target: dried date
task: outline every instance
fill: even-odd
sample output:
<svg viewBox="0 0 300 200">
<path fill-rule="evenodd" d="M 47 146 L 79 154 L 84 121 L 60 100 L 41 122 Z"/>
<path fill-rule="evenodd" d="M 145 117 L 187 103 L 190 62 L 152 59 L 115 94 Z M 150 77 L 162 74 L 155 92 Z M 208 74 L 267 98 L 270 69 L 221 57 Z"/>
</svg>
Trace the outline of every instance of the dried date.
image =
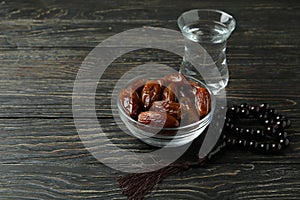
<svg viewBox="0 0 300 200">
<path fill-rule="evenodd" d="M 197 90 L 200 88 L 202 88 L 201 85 L 200 85 L 197 83 L 193 81 L 189 80 L 189 85 L 190 89 L 189 87 L 191 93 L 195 95 L 196 95 Z"/>
<path fill-rule="evenodd" d="M 169 101 L 155 101 L 152 106 L 150 110 L 153 111 L 161 112 L 165 112 L 174 117 L 178 120 L 182 117 L 181 116 L 180 104 L 175 102 Z"/>
<path fill-rule="evenodd" d="M 130 88 L 128 88 L 121 91 L 120 94 L 119 98 L 123 108 L 127 115 L 134 119 L 138 119 L 137 118 L 141 109 L 141 104 L 140 99 L 136 91 L 135 91 Z"/>
<path fill-rule="evenodd" d="M 160 82 L 153 80 L 149 80 L 151 81 L 147 81 L 144 86 L 141 95 L 141 100 L 143 104 L 144 110 L 149 110 L 149 109 L 152 105 L 153 102 L 156 101 L 160 100 L 161 92 L 161 86 Z"/>
<path fill-rule="evenodd" d="M 192 124 L 193 123 L 199 121 L 199 117 L 200 118 L 196 110 L 195 106 L 188 97 L 183 97 L 180 99 L 181 117 L 181 124 L 184 125 Z"/>
<path fill-rule="evenodd" d="M 188 80 L 180 73 L 173 73 L 171 74 L 165 75 L 164 80 L 167 85 L 172 83 L 176 83 L 177 86 L 180 86 L 188 83 Z"/>
<path fill-rule="evenodd" d="M 177 101 L 178 90 L 178 86 L 174 83 L 172 83 L 168 85 L 163 91 L 162 95 L 162 99 L 168 101 Z"/>
<path fill-rule="evenodd" d="M 210 96 L 208 91 L 204 88 L 200 88 L 202 87 L 198 88 L 197 89 L 195 95 L 195 103 L 196 109 L 201 118 L 202 118 L 207 115 L 210 109 Z"/>
<path fill-rule="evenodd" d="M 144 86 L 147 81 L 146 79 L 140 79 L 136 81 L 130 85 L 129 86 L 130 88 L 138 93 L 138 95 L 140 95 Z"/>
<path fill-rule="evenodd" d="M 179 122 L 172 116 L 166 113 L 153 111 L 144 111 L 146 112 L 141 112 L 138 117 L 138 122 L 142 123 L 146 125 L 149 125 L 157 127 L 166 128 L 170 128 L 177 127 L 179 126 Z"/>
</svg>

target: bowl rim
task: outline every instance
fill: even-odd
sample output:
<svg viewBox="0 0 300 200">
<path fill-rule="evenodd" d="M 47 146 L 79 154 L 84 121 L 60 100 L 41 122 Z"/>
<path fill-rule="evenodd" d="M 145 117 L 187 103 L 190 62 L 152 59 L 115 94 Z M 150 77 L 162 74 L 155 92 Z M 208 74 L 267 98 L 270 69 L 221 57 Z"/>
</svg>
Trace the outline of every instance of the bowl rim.
<svg viewBox="0 0 300 200">
<path fill-rule="evenodd" d="M 151 126 L 141 123 L 136 120 L 133 119 L 125 113 L 123 107 L 120 102 L 120 92 L 118 93 L 117 104 L 117 108 L 118 110 L 126 119 L 140 127 L 149 128 L 160 131 L 179 131 L 191 128 L 197 126 L 202 123 L 205 122 L 206 122 L 210 117 L 211 119 L 215 109 L 215 97 L 212 92 L 205 83 L 193 77 L 188 75 L 184 75 L 188 80 L 192 80 L 198 83 L 199 83 L 209 92 L 210 96 L 210 110 L 208 114 L 203 118 L 198 121 L 188 125 L 171 128 L 163 128 L 159 127 Z M 136 80 L 137 80 L 137 78 L 145 77 L 147 75 L 142 75 L 128 81 L 125 87 L 121 88 L 120 91 L 125 88 L 131 83 Z M 123 123 L 126 123 L 123 121 L 122 119 Z"/>
</svg>

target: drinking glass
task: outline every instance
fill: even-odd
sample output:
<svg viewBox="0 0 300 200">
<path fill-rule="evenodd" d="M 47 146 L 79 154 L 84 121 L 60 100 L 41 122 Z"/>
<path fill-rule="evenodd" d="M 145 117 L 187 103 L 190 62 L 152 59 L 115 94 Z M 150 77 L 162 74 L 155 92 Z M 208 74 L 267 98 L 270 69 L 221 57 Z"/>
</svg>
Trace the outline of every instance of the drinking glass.
<svg viewBox="0 0 300 200">
<path fill-rule="evenodd" d="M 227 86 L 229 77 L 228 68 L 226 58 L 226 43 L 232 32 L 235 28 L 236 22 L 232 16 L 222 11 L 207 9 L 195 9 L 183 13 L 178 19 L 178 25 L 185 39 L 185 53 L 180 71 L 184 74 L 191 76 L 193 76 L 198 79 L 201 75 L 191 61 L 198 56 L 197 63 L 208 72 L 216 67 L 219 74 L 213 73 L 204 78 L 208 85 L 215 95 L 221 90 Z M 196 44 L 200 45 L 206 52 L 202 53 L 196 52 L 192 46 Z"/>
</svg>

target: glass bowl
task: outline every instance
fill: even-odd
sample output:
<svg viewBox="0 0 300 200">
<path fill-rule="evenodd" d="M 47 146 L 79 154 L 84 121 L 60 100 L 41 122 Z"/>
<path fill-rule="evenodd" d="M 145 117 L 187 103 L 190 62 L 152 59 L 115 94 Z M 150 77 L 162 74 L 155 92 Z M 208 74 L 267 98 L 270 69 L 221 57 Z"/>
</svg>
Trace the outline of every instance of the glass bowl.
<svg viewBox="0 0 300 200">
<path fill-rule="evenodd" d="M 211 122 L 215 107 L 215 100 L 211 90 L 207 86 L 207 85 L 191 76 L 185 76 L 187 80 L 191 80 L 199 84 L 203 87 L 209 92 L 210 96 L 210 111 L 205 117 L 194 123 L 174 128 L 163 128 L 146 125 L 141 123 L 127 115 L 124 110 L 118 97 L 117 100 L 117 105 L 118 113 L 122 121 L 131 134 L 147 144 L 158 147 L 174 147 L 183 145 L 191 142 L 201 134 L 203 133 L 206 128 Z M 139 79 L 145 78 L 150 80 L 149 76 L 139 76 Z M 129 81 L 125 88 L 130 84 L 138 79 L 134 79 Z"/>
</svg>

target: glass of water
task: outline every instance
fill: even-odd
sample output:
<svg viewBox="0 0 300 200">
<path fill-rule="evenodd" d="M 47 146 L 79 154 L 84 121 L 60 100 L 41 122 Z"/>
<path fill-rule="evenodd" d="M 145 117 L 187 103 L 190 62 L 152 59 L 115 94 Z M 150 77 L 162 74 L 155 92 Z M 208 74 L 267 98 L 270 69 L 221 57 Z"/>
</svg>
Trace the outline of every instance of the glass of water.
<svg viewBox="0 0 300 200">
<path fill-rule="evenodd" d="M 184 74 L 191 76 L 193 76 L 198 79 L 204 79 L 214 94 L 218 94 L 219 91 L 225 88 L 228 82 L 229 76 L 226 58 L 226 43 L 232 32 L 235 28 L 236 22 L 232 16 L 222 11 L 207 9 L 195 9 L 183 13 L 178 19 L 178 25 L 185 39 L 185 53 L 180 71 Z M 210 73 L 204 73 L 209 77 L 203 77 L 195 67 L 195 64 L 190 61 L 194 60 L 198 57 L 196 60 L 199 66 L 204 69 L 205 72 L 212 72 Z M 193 48 L 193 45 L 197 45 L 201 47 L 205 53 L 200 53 Z M 214 73 L 212 69 L 217 69 L 218 73 Z"/>
</svg>

